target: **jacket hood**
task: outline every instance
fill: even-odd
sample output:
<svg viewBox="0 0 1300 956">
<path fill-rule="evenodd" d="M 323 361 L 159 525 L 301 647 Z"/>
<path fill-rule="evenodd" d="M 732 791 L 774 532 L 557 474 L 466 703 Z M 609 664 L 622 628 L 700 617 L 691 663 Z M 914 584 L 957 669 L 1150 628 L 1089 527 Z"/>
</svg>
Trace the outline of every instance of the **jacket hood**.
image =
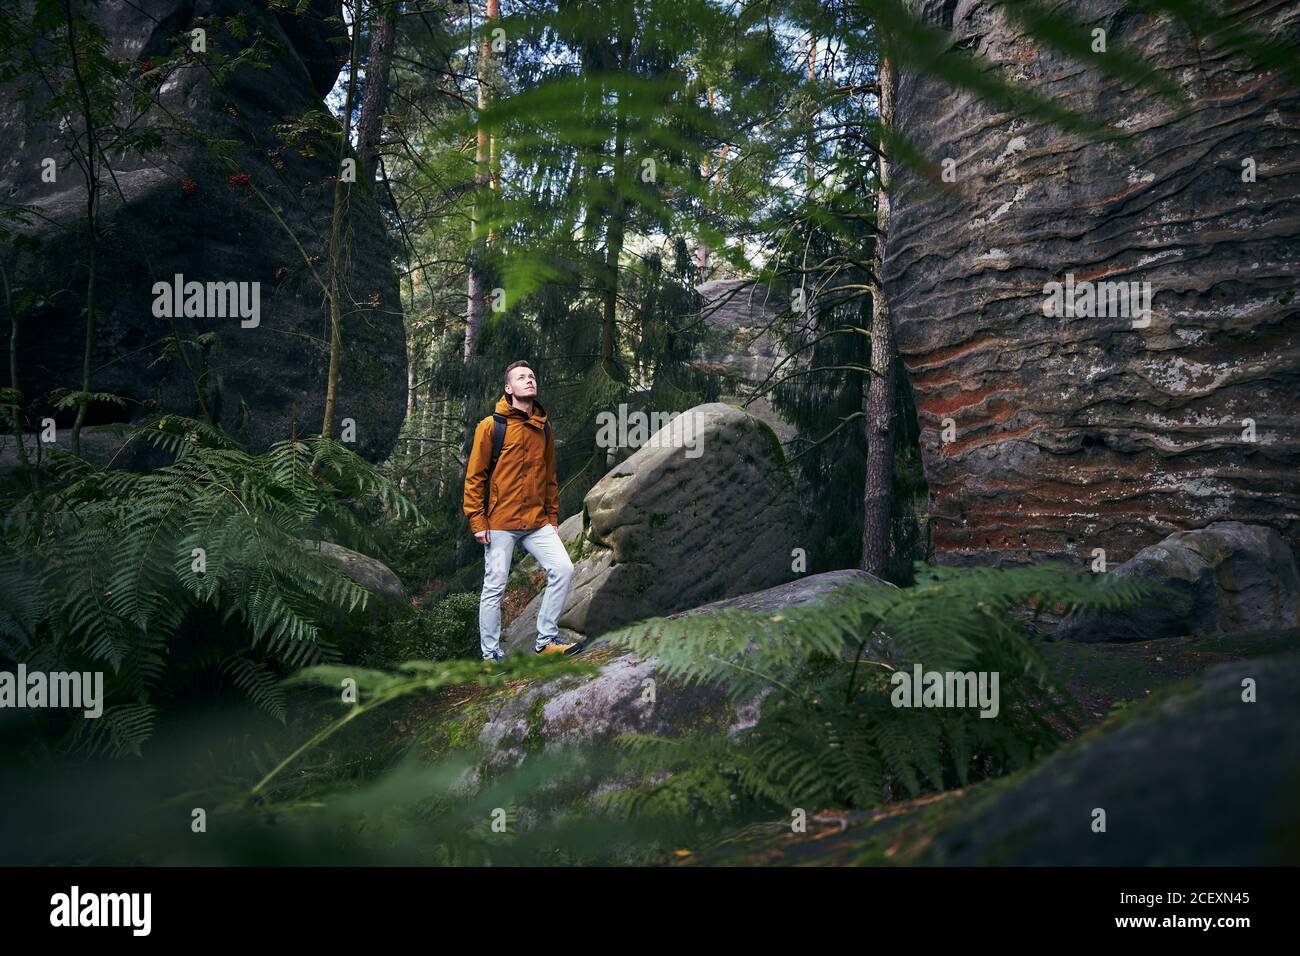
<svg viewBox="0 0 1300 956">
<path fill-rule="evenodd" d="M 503 394 L 498 401 L 495 410 L 498 414 L 512 415 L 523 417 L 525 413 L 513 407 L 508 396 Z M 547 421 L 547 414 L 541 403 L 535 398 L 533 402 L 533 411 L 527 420 L 540 427 Z"/>
</svg>

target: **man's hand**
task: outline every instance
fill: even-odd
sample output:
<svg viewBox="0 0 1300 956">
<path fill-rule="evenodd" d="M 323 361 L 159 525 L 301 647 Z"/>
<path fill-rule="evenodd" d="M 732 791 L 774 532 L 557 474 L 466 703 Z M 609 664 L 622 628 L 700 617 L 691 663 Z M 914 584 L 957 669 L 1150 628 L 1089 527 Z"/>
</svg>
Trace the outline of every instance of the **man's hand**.
<svg viewBox="0 0 1300 956">
<path fill-rule="evenodd" d="M 490 539 L 490 532 L 486 530 L 479 532 L 475 532 L 474 536 L 480 544 L 488 544 Z"/>
</svg>

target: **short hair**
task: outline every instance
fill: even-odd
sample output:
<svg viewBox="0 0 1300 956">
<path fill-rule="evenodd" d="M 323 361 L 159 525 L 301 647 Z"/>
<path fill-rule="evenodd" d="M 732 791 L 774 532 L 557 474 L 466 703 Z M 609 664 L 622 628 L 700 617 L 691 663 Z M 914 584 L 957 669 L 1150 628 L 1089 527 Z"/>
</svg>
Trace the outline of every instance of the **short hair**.
<svg viewBox="0 0 1300 956">
<path fill-rule="evenodd" d="M 518 360 L 508 365 L 505 371 L 503 386 L 509 384 L 509 380 L 510 374 L 514 369 L 522 367 L 527 368 L 532 371 L 530 364 L 525 360 Z"/>
</svg>

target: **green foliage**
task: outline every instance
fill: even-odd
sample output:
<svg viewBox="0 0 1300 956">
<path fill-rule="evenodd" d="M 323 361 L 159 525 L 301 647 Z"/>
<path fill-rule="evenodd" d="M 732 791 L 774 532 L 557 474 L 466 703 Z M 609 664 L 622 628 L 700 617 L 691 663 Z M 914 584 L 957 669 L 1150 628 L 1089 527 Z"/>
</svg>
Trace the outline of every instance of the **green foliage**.
<svg viewBox="0 0 1300 956">
<path fill-rule="evenodd" d="M 75 666 L 107 670 L 105 718 L 77 724 L 87 746 L 136 751 L 146 736 L 156 694 L 163 688 L 174 643 L 186 637 L 184 624 L 193 612 L 206 607 L 221 624 L 236 623 L 248 637 L 221 665 L 238 686 L 273 713 L 283 714 L 283 703 L 273 687 L 274 668 L 298 667 L 338 659 L 329 631 L 335 622 L 370 609 L 373 597 L 317 552 L 304 548 L 303 539 L 329 538 L 362 551 L 374 552 L 375 542 L 359 509 L 362 503 L 384 508 L 408 522 L 423 520 L 410 502 L 363 460 L 342 445 L 316 437 L 279 442 L 258 456 L 240 450 L 218 429 L 200 421 L 165 415 L 134 428 L 131 441 L 146 441 L 174 455 L 173 462 L 146 475 L 97 467 L 57 451 L 35 484 L 24 484 L 5 494 L 6 518 L 0 543 L 0 654 L 15 660 L 39 660 L 52 670 Z"/>
<path fill-rule="evenodd" d="M 762 718 L 739 742 L 715 739 L 666 741 L 634 736 L 624 740 L 632 765 L 649 774 L 670 774 L 668 780 L 641 791 L 613 795 L 608 802 L 626 812 L 727 806 L 727 792 L 776 807 L 871 806 L 894 797 L 944 789 L 1020 768 L 1055 745 L 1071 724 L 1068 695 L 1055 684 L 1026 620 L 1042 610 L 1111 610 L 1139 604 L 1145 592 L 1133 581 L 1112 577 L 1097 578 L 1046 566 L 1006 570 L 918 568 L 916 586 L 904 590 L 869 582 L 847 585 L 825 600 L 772 613 L 731 610 L 644 622 L 606 636 L 611 643 L 657 660 L 659 672 L 672 679 L 723 686 L 737 703 L 762 701 Z M 972 708 L 901 708 L 891 702 L 891 674 L 910 673 L 915 663 L 926 671 L 1000 674 L 1000 714 L 991 720 Z"/>
<path fill-rule="evenodd" d="M 448 595 L 440 600 L 431 611 L 421 611 L 389 622 L 375 633 L 372 647 L 365 657 L 365 662 L 372 667 L 388 667 L 402 661 L 418 660 L 447 661 L 480 657 L 479 597 L 477 593 L 466 592 Z"/>
<path fill-rule="evenodd" d="M 474 683 L 487 688 L 498 688 L 510 681 L 557 677 L 568 674 L 591 674 L 596 670 L 592 665 L 579 661 L 515 655 L 502 662 L 466 661 L 407 661 L 390 670 L 339 665 L 317 665 L 301 670 L 286 681 L 286 685 L 318 685 L 335 691 L 342 687 L 352 692 L 350 698 L 341 697 L 347 709 L 345 714 L 324 727 L 271 770 L 251 790 L 249 796 L 257 797 L 267 791 L 272 780 L 300 756 L 330 737 L 362 715 L 413 694 L 439 690 L 446 687 Z"/>
</svg>

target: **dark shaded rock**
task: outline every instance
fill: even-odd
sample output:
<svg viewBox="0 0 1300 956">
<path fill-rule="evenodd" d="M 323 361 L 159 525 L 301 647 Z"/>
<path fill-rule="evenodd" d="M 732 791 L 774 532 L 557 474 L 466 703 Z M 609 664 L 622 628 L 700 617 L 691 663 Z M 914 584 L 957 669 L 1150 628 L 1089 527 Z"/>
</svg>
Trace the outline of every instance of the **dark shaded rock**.
<svg viewBox="0 0 1300 956">
<path fill-rule="evenodd" d="M 1261 865 L 1300 862 L 1300 830 L 1296 824 L 1295 807 L 1300 785 L 1300 654 L 1223 664 L 1210 671 L 1185 693 L 1175 694 L 1111 731 L 1078 742 L 936 835 L 922 861 L 951 865 L 1106 865 L 1110 866 Z M 1243 680 L 1256 682 L 1257 703 L 1243 703 Z M 1105 810 L 1106 832 L 1092 832 L 1093 811 Z"/>
<path fill-rule="evenodd" d="M 1142 59 L 1186 93 L 1187 111 L 1028 40 L 1002 7 L 980 0 L 914 4 L 954 34 L 954 43 L 988 60 L 995 70 L 1096 121 L 1114 123 L 1120 137 L 1107 145 L 1009 115 L 925 75 L 902 74 L 895 105 L 901 130 L 935 166 L 955 159 L 956 184 L 924 191 L 921 174 L 898 167 L 885 274 L 900 349 L 915 393 L 936 555 L 944 563 L 1026 563 L 1049 557 L 1081 565 L 1100 546 L 1116 564 L 1172 531 L 1226 519 L 1275 525 L 1295 547 L 1300 538 L 1300 305 L 1293 292 L 1300 260 L 1300 173 L 1293 160 L 1300 133 L 1300 90 L 1284 76 L 1259 70 L 1190 35 L 1171 18 L 1122 11 L 1119 0 L 1080 0 L 1057 10 L 1078 20 L 1085 41 L 1094 27 L 1105 28 L 1110 54 Z M 1136 329 L 1128 318 L 1050 318 L 1044 315 L 1044 284 L 1072 275 L 1090 281 L 1149 281 L 1153 295 L 1150 327 Z M 1244 26 L 1281 43 L 1300 39 L 1300 6 L 1264 3 L 1234 12 Z M 1242 182 L 1244 158 L 1256 162 L 1257 181 Z M 946 418 L 956 426 L 955 441 L 942 441 Z M 1257 441 L 1246 441 L 1244 419 L 1254 420 Z"/>
<path fill-rule="evenodd" d="M 117 158 L 103 196 L 97 276 L 98 319 L 92 388 L 130 397 L 129 411 L 92 405 L 89 424 L 138 419 L 155 408 L 201 417 L 195 379 L 206 374 L 205 399 L 211 418 L 256 452 L 292 433 L 320 430 L 329 353 L 326 299 L 292 240 L 251 190 L 258 187 L 324 271 L 333 194 L 334 148 L 320 138 L 289 148 L 274 128 L 311 110 L 325 111 L 322 97 L 339 73 L 338 26 L 324 20 L 338 12 L 330 0 L 314 0 L 301 15 L 244 0 L 145 0 L 85 7 L 111 40 L 111 56 L 154 63 L 154 70 L 132 73 L 135 84 L 161 83 L 160 104 L 141 122 L 164 128 L 167 145 L 155 153 Z M 86 187 L 74 167 L 59 170 L 56 183 L 41 182 L 43 157 L 65 158 L 52 125 L 35 116 L 42 96 L 25 103 L 16 95 L 28 77 L 5 85 L 0 115 L 0 139 L 12 145 L 0 167 L 0 190 L 10 202 L 31 209 L 30 224 L 15 231 L 39 241 L 38 249 L 0 245 L 0 260 L 16 289 L 40 292 L 45 299 L 23 317 L 18 357 L 20 385 L 29 403 L 56 387 L 79 388 L 88 251 L 82 226 Z M 405 348 L 398 287 L 380 212 L 368 189 L 353 187 L 344 228 L 348 240 L 344 278 L 343 362 L 335 428 L 341 438 L 343 419 L 355 420 L 355 450 L 374 461 L 390 451 L 405 409 Z M 242 328 L 240 318 L 155 318 L 153 283 L 170 282 L 177 273 L 187 281 L 260 283 L 260 323 Z M 254 31 L 261 31 L 258 49 L 271 51 L 268 70 L 238 67 L 216 88 L 211 63 L 218 51 L 231 56 L 254 42 Z M 208 31 L 208 62 L 192 58 L 175 69 L 167 64 L 174 38 L 201 23 Z M 238 141 L 233 170 L 215 160 L 201 139 Z M 244 15 L 250 36 L 240 42 L 209 18 Z M 186 342 L 185 357 L 156 362 L 164 345 L 177 337 Z M 202 333 L 216 333 L 220 344 L 194 344 Z M 249 175 L 251 187 L 229 182 L 234 173 Z M 72 412 L 55 415 L 61 427 L 71 424 Z M 173 121 L 191 125 L 190 132 L 171 131 Z"/>
<path fill-rule="evenodd" d="M 712 402 L 684 412 L 592 487 L 584 501 L 583 543 L 560 624 L 570 634 L 592 637 L 635 621 L 766 588 L 792 578 L 793 548 L 808 547 L 794 488 L 770 428 L 731 405 Z M 534 639 L 540 594 L 511 625 L 504 638 L 507 648 L 524 651 Z"/>
<path fill-rule="evenodd" d="M 1163 589 L 1160 605 L 1066 621 L 1054 636 L 1082 641 L 1133 640 L 1300 626 L 1300 578 L 1292 551 L 1280 534 L 1273 529 L 1234 522 L 1218 522 L 1198 531 L 1174 533 L 1108 573 L 1149 583 Z"/>
<path fill-rule="evenodd" d="M 350 579 L 376 596 L 391 609 L 399 610 L 408 608 L 405 590 L 398 576 L 381 561 L 331 542 L 306 540 L 302 543 L 309 550 L 315 551 L 333 563 Z"/>
<path fill-rule="evenodd" d="M 693 861 L 705 864 L 1031 866 L 1233 866 L 1294 865 L 1300 862 L 1300 829 L 1294 809 L 1300 789 L 1300 653 L 1290 652 L 1224 663 L 1129 708 L 1069 744 L 1035 768 L 1001 779 L 868 811 L 810 813 L 808 833 L 792 834 L 788 818 L 748 832 Z M 1244 702 L 1242 682 L 1253 680 L 1257 703 Z M 1106 832 L 1093 832 L 1096 809 L 1105 810 Z M 1292 630 L 1285 641 L 1292 646 L 1298 632 Z"/>
<path fill-rule="evenodd" d="M 145 448 L 135 449 L 129 442 L 123 425 L 105 425 L 83 428 L 81 439 L 81 453 L 83 458 L 95 464 L 104 465 L 110 462 L 123 467 L 130 465 L 158 466 L 167 462 L 167 457 L 161 453 L 153 455 L 153 450 Z M 71 429 L 56 429 L 54 443 L 41 443 L 39 434 L 25 433 L 21 436 L 30 466 L 44 460 L 52 449 L 65 453 L 72 452 Z M 0 435 L 0 474 L 6 474 L 18 468 L 17 440 L 12 434 Z"/>
</svg>

